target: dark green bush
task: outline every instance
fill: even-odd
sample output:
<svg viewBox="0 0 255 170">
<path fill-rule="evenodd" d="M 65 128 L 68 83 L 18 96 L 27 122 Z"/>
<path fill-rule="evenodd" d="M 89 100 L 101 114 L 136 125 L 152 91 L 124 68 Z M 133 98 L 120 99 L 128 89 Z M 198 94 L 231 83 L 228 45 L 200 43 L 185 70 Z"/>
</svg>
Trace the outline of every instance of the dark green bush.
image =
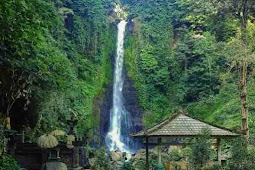
<svg viewBox="0 0 255 170">
<path fill-rule="evenodd" d="M 122 168 L 120 169 L 123 170 L 133 170 L 132 165 L 130 161 L 125 161 L 123 164 Z"/>
<path fill-rule="evenodd" d="M 248 170 L 255 169 L 255 163 L 254 165 L 255 159 L 255 152 L 252 150 L 250 151 L 248 146 L 252 146 L 249 141 L 252 141 L 242 138 L 238 138 L 231 141 L 232 148 L 231 149 L 231 153 L 232 157 L 228 160 L 228 164 L 227 165 L 229 169 L 234 170 Z"/>
<path fill-rule="evenodd" d="M 165 168 L 163 164 L 162 163 L 158 163 L 155 169 L 156 170 L 165 170 Z"/>
<path fill-rule="evenodd" d="M 197 170 L 202 168 L 203 167 L 207 164 L 211 157 L 211 152 L 210 145 L 211 147 L 210 138 L 210 131 L 207 129 L 202 129 L 201 136 L 195 140 L 195 143 L 191 145 L 191 149 L 192 151 L 190 157 L 190 162 L 193 168 Z"/>
<path fill-rule="evenodd" d="M 99 170 L 103 170 L 105 169 L 110 170 L 111 168 L 111 161 L 109 156 L 106 152 L 106 151 L 105 147 L 102 147 L 98 149 L 95 154 L 95 160 L 94 165 L 90 165 L 94 168 L 92 169 Z"/>
<path fill-rule="evenodd" d="M 19 166 L 17 162 L 12 156 L 6 154 L 2 154 L 4 155 L 1 155 L 0 162 L 0 170 L 25 170 Z"/>
</svg>

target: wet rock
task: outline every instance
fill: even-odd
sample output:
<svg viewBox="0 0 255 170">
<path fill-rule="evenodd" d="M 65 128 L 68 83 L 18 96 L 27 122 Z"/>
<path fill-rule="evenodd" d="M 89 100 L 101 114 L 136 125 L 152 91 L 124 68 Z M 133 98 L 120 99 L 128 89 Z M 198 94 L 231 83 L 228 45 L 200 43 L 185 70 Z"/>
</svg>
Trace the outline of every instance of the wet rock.
<svg viewBox="0 0 255 170">
<path fill-rule="evenodd" d="M 135 160 L 137 160 L 145 158 L 146 154 L 146 151 L 143 149 L 142 149 L 138 150 L 138 151 L 133 158 Z"/>
<path fill-rule="evenodd" d="M 120 161 L 122 157 L 122 153 L 117 151 L 112 151 L 111 153 L 111 157 L 113 161 Z"/>
</svg>

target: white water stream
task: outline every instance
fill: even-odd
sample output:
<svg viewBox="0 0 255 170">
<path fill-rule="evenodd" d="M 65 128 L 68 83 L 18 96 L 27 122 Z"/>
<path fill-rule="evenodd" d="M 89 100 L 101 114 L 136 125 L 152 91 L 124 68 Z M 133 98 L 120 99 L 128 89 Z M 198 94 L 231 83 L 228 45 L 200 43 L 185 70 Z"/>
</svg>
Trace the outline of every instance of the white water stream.
<svg viewBox="0 0 255 170">
<path fill-rule="evenodd" d="M 110 114 L 110 128 L 108 133 L 106 137 L 106 142 L 107 146 L 110 151 L 114 151 L 117 150 L 121 152 L 131 153 L 130 144 L 134 142 L 130 139 L 129 134 L 129 129 L 130 124 L 129 117 L 129 113 L 125 110 L 123 102 L 123 94 L 122 96 L 123 84 L 124 80 L 123 79 L 123 72 L 124 50 L 124 37 L 125 33 L 126 21 L 122 19 L 118 25 L 118 26 L 117 49 L 115 61 L 114 79 L 113 92 L 113 105 Z"/>
</svg>

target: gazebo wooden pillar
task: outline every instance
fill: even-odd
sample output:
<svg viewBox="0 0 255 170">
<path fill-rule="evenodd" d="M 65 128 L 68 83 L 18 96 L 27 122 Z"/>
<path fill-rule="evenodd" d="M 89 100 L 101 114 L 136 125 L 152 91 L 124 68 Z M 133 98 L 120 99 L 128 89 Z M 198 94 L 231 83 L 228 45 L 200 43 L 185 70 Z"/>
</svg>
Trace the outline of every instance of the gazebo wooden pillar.
<svg viewBox="0 0 255 170">
<path fill-rule="evenodd" d="M 162 142 L 161 138 L 158 138 L 158 162 L 161 163 L 161 146 Z"/>
<path fill-rule="evenodd" d="M 203 128 L 209 129 L 211 133 L 211 138 L 216 139 L 217 139 L 217 155 L 219 163 L 221 163 L 221 139 L 224 138 L 231 138 L 240 136 L 240 134 L 235 133 L 228 129 L 214 125 L 211 124 L 196 118 L 190 116 L 190 115 L 184 113 L 180 113 L 173 116 L 158 124 L 151 128 L 133 135 L 132 136 L 136 138 L 145 138 L 146 152 L 146 170 L 149 170 L 149 145 L 152 143 L 149 143 L 149 139 L 152 138 L 156 138 L 158 142 L 159 143 L 155 144 L 159 146 L 158 151 L 159 158 L 159 162 L 161 162 L 161 151 L 160 147 L 162 144 L 166 144 L 171 145 L 171 141 L 170 143 L 162 143 L 162 139 L 167 138 L 196 138 L 201 136 L 201 132 Z M 183 144 L 185 143 L 181 143 L 181 145 Z"/>
<path fill-rule="evenodd" d="M 149 170 L 149 148 L 148 150 L 149 144 L 149 139 L 150 138 L 146 137 L 146 170 Z"/>
<path fill-rule="evenodd" d="M 221 163 L 221 138 L 217 138 L 217 158 L 220 165 Z"/>
</svg>

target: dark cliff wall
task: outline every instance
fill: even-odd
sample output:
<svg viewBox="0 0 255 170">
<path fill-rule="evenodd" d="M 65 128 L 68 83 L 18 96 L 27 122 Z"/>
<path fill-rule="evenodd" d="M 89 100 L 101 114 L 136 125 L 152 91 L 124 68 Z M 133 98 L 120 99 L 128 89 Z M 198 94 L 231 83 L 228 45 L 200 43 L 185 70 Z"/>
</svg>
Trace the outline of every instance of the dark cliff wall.
<svg viewBox="0 0 255 170">
<path fill-rule="evenodd" d="M 133 85 L 133 81 L 128 77 L 127 76 L 126 71 L 124 71 L 124 81 L 123 90 L 124 104 L 125 108 L 130 114 L 131 128 L 131 132 L 129 133 L 135 133 L 141 130 L 142 130 L 141 116 L 142 114 L 141 110 L 139 107 L 138 100 L 137 96 L 138 96 L 137 92 Z M 103 141 L 105 136 L 109 129 L 110 117 L 110 111 L 112 107 L 112 100 L 113 84 L 110 84 L 106 93 L 105 93 L 103 101 L 100 104 L 100 133 Z"/>
<path fill-rule="evenodd" d="M 142 113 L 138 103 L 138 93 L 133 84 L 133 82 L 127 75 L 125 70 L 124 73 L 124 77 L 125 75 L 123 91 L 124 101 L 124 105 L 126 109 L 130 114 L 130 118 L 132 126 L 131 127 L 131 133 L 135 133 L 141 131 L 143 126 L 142 125 L 142 120 L 141 122 L 142 114 Z"/>
<path fill-rule="evenodd" d="M 103 99 L 101 103 L 100 104 L 100 134 L 102 138 L 103 142 L 104 140 L 104 138 L 109 129 L 110 121 L 110 110 L 112 106 L 113 101 L 112 100 L 113 84 L 111 83 L 108 87 Z"/>
</svg>

